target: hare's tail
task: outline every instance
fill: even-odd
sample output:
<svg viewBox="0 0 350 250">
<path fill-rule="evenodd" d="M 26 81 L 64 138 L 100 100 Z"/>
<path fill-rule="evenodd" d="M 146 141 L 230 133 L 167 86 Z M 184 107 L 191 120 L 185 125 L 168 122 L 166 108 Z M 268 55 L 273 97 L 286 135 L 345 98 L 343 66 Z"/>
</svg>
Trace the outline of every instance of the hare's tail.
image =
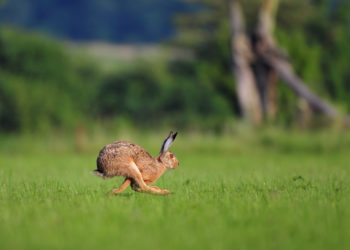
<svg viewBox="0 0 350 250">
<path fill-rule="evenodd" d="M 98 171 L 100 170 L 94 170 L 91 172 L 95 175 L 104 179 L 107 178 L 104 174 L 105 173 Z"/>
</svg>

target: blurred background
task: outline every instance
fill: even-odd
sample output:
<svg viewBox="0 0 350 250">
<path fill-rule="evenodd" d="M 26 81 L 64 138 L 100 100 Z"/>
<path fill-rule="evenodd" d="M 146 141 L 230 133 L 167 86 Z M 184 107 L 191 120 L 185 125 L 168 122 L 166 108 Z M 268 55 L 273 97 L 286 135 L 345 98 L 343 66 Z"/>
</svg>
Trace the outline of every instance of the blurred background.
<svg viewBox="0 0 350 250">
<path fill-rule="evenodd" d="M 1 134 L 42 133 L 53 131 L 72 131 L 77 136 L 94 127 L 119 129 L 123 127 L 135 129 L 176 128 L 181 130 L 223 132 L 231 130 L 238 123 L 260 127 L 272 126 L 285 129 L 311 129 L 330 126 L 329 122 L 324 120 L 317 109 L 307 108 L 308 104 L 277 76 L 274 86 L 273 112 L 267 112 L 258 82 L 257 89 L 262 101 L 254 109 L 261 109 L 262 117 L 259 121 L 249 118 L 249 111 L 245 110 L 237 92 L 237 69 L 234 64 L 237 53 L 232 45 L 235 37 L 232 33 L 232 13 L 230 14 L 229 1 L 205 0 L 144 0 L 126 1 L 104 0 L 30 0 L 1 0 L 0 11 L 0 129 Z M 252 46 L 251 50 L 255 53 L 254 43 L 261 18 L 262 3 L 276 5 L 270 17 L 275 23 L 272 37 L 296 73 L 313 92 L 343 115 L 350 111 L 350 3 L 345 0 L 290 0 L 270 1 L 250 0 L 241 2 L 241 14 L 245 24 L 245 34 Z M 253 65 L 251 72 L 256 73 Z"/>
<path fill-rule="evenodd" d="M 350 249 L 350 167 L 349 162 L 350 134 L 350 0 L 0 0 L 0 249 L 117 249 L 184 249 L 292 249 L 309 250 Z M 90 173 L 96 168 L 96 157 L 103 146 L 116 140 L 129 140 L 143 147 L 153 156 L 158 155 L 162 142 L 171 130 L 180 132 L 170 150 L 179 158 L 180 166 L 174 171 L 167 171 L 155 184 L 173 193 L 165 197 L 136 193 L 129 188 L 122 194 L 107 198 L 106 193 L 120 185 L 124 178 L 100 179 Z"/>
</svg>

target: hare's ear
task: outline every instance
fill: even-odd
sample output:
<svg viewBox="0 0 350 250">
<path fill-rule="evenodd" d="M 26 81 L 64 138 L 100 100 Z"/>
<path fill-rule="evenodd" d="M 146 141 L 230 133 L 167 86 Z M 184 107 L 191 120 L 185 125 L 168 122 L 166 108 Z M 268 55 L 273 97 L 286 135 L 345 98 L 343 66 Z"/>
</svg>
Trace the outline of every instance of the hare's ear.
<svg viewBox="0 0 350 250">
<path fill-rule="evenodd" d="M 175 139 L 177 135 L 177 131 L 176 133 L 174 133 L 171 131 L 168 136 L 163 143 L 163 145 L 162 145 L 160 153 L 162 153 L 166 152 L 172 143 Z"/>
</svg>

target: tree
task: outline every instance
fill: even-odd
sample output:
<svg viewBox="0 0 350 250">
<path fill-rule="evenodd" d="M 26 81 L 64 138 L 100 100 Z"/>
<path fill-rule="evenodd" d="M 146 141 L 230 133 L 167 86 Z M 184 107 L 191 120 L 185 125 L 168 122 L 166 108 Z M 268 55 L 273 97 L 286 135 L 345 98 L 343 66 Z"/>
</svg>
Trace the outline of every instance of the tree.
<svg viewBox="0 0 350 250">
<path fill-rule="evenodd" d="M 320 113 L 331 119 L 338 117 L 340 113 L 328 103 L 314 93 L 310 89 L 293 70 L 293 66 L 285 52 L 281 49 L 275 38 L 275 19 L 279 4 L 278 0 L 249 1 L 249 7 L 246 2 L 242 1 L 243 9 L 249 14 L 247 31 L 244 24 L 243 12 L 240 7 L 240 2 L 236 0 L 229 1 L 189 0 L 200 4 L 199 10 L 192 15 L 192 24 L 187 27 L 188 39 L 192 42 L 192 46 L 197 63 L 201 64 L 210 57 L 207 63 L 214 67 L 214 63 L 223 59 L 228 60 L 226 56 L 221 56 L 221 50 L 215 50 L 217 45 L 222 46 L 226 42 L 230 40 L 229 36 L 224 34 L 223 28 L 231 29 L 231 38 L 233 69 L 235 81 L 237 100 L 239 104 L 242 116 L 252 123 L 259 125 L 265 120 L 272 120 L 276 118 L 278 104 L 278 78 L 282 79 L 284 83 L 292 89 L 296 95 L 305 100 L 313 113 Z M 310 18 L 315 10 L 320 11 L 325 4 L 320 2 L 311 4 L 300 1 L 287 1 L 281 1 L 281 5 L 291 4 L 296 10 L 305 9 L 307 14 L 300 17 L 293 18 L 282 24 L 279 30 L 289 29 L 294 25 L 303 32 L 302 26 L 306 20 L 311 23 Z M 180 31 L 186 31 L 185 25 L 190 24 L 183 18 L 180 23 Z M 282 22 L 284 14 L 289 14 L 289 8 L 280 8 Z M 227 10 L 229 10 L 230 20 L 230 26 L 224 19 L 228 20 Z M 317 86 L 323 86 L 324 82 L 318 82 Z M 302 36 L 307 37 L 308 30 Z M 317 73 L 322 74 L 323 72 L 314 72 L 314 76 Z M 204 53 L 205 49 L 211 52 Z M 213 82 L 217 81 L 213 76 Z M 222 73 L 226 71 L 221 68 Z"/>
<path fill-rule="evenodd" d="M 336 110 L 330 105 L 312 92 L 294 72 L 291 65 L 282 52 L 277 46 L 273 34 L 275 13 L 278 5 L 279 0 L 264 0 L 259 13 L 258 22 L 255 34 L 255 40 L 253 41 L 255 62 L 251 64 L 255 67 L 255 84 L 260 93 L 260 101 L 264 115 L 270 117 L 274 116 L 276 104 L 275 105 L 276 79 L 276 73 L 283 79 L 285 83 L 289 85 L 296 94 L 304 98 L 313 110 L 324 114 L 328 117 L 333 119 L 338 115 Z M 238 49 L 235 45 L 236 40 L 249 44 L 249 40 L 240 38 L 244 30 L 243 26 L 240 27 L 236 24 L 242 24 L 242 19 L 240 16 L 240 9 L 237 1 L 231 0 L 231 13 L 233 41 L 234 46 L 233 51 L 235 51 L 233 57 L 237 68 L 237 58 L 240 57 L 239 50 L 245 50 L 249 49 L 249 45 L 241 45 Z M 242 79 L 236 68 L 237 89 L 243 88 L 239 85 L 252 85 L 252 80 Z M 250 102 L 255 98 L 255 104 L 259 101 L 257 96 L 248 95 L 244 96 L 242 94 L 240 100 L 246 98 Z M 255 109 L 245 111 L 247 118 L 252 117 L 258 108 L 256 105 Z M 246 75 L 249 73 L 248 65 L 243 65 Z M 242 100 L 240 105 L 244 107 L 246 100 Z M 259 123 L 255 118 L 252 122 Z M 242 68 L 241 64 L 238 68 Z M 253 72 L 252 68 L 249 72 Z"/>
</svg>

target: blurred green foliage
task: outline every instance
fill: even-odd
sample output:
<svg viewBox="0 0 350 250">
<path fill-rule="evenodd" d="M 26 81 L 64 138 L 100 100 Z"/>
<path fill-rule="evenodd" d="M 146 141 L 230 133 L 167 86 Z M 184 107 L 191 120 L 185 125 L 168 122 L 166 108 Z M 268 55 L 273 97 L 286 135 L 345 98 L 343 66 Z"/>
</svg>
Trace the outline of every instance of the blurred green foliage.
<svg viewBox="0 0 350 250">
<path fill-rule="evenodd" d="M 138 68 L 119 73 L 106 76 L 99 90 L 96 103 L 98 103 L 98 113 L 105 117 L 110 117 L 121 116 L 131 120 L 135 121 L 137 126 L 153 125 L 160 126 L 170 124 L 180 127 L 187 127 L 191 124 L 195 124 L 204 128 L 207 126 L 211 128 L 220 127 L 222 122 L 232 115 L 228 102 L 214 90 L 212 85 L 206 85 L 197 80 L 189 81 L 186 77 L 180 76 L 172 75 L 168 68 L 154 63 L 153 67 L 158 68 L 158 70 L 152 70 L 149 66 L 143 65 L 138 66 Z"/>
<path fill-rule="evenodd" d="M 61 126 L 69 126 L 75 124 L 81 116 L 80 113 L 88 98 L 89 92 L 87 87 L 92 84 L 93 78 L 87 77 L 84 71 L 88 71 L 88 65 L 83 66 L 76 63 L 72 60 L 61 45 L 49 39 L 40 36 L 3 28 L 0 32 L 0 63 L 1 67 L 0 74 L 0 129 L 7 131 L 15 131 L 45 129 Z"/>
<path fill-rule="evenodd" d="M 156 62 L 151 64 L 139 63 L 120 71 L 104 73 L 94 62 L 92 58 L 84 57 L 79 58 L 75 54 L 71 55 L 58 43 L 44 37 L 19 31 L 3 28 L 0 32 L 0 131 L 23 131 L 48 130 L 52 128 L 72 128 L 80 126 L 84 126 L 97 119 L 104 121 L 129 121 L 136 127 L 175 125 L 179 127 L 196 127 L 220 129 L 227 118 L 233 115 L 227 100 L 213 90 L 213 85 L 202 83 L 197 79 L 188 79 L 182 75 L 178 76 L 170 72 L 174 69 L 173 65 Z"/>
<path fill-rule="evenodd" d="M 293 65 L 298 74 L 302 77 L 309 86 L 322 96 L 327 98 L 335 103 L 345 112 L 350 112 L 350 63 L 348 59 L 350 56 L 350 45 L 348 41 L 350 40 L 350 2 L 346 1 L 330 0 L 306 1 L 299 1 L 283 0 L 277 18 L 277 29 L 276 33 L 278 40 L 287 51 L 290 56 Z M 301 15 L 293 15 L 293 13 L 301 13 Z"/>
<path fill-rule="evenodd" d="M 176 19 L 177 35 L 173 42 L 178 47 L 190 52 L 188 56 L 156 61 L 134 62 L 129 66 L 106 72 L 99 67 L 98 61 L 85 55 L 67 52 L 63 44 L 37 34 L 1 27 L 0 32 L 0 130 L 8 132 L 47 130 L 54 128 L 75 128 L 100 121 L 120 124 L 124 122 L 133 126 L 146 127 L 160 127 L 169 125 L 183 128 L 223 130 L 229 120 L 239 113 L 232 73 L 229 22 L 227 10 L 227 1 L 201 0 L 187 0 L 186 2 L 200 6 L 191 11 L 178 15 Z M 345 112 L 350 112 L 350 86 L 348 82 L 350 78 L 350 14 L 350 5 L 345 1 L 312 0 L 308 1 L 281 0 L 277 18 L 276 37 L 282 47 L 286 49 L 296 71 L 314 91 L 334 103 Z M 279 103 L 278 124 L 292 125 L 297 115 L 298 99 L 289 88 L 280 82 L 278 94 Z M 260 2 L 256 0 L 248 2 L 242 1 L 249 34 L 253 34 Z"/>
</svg>

